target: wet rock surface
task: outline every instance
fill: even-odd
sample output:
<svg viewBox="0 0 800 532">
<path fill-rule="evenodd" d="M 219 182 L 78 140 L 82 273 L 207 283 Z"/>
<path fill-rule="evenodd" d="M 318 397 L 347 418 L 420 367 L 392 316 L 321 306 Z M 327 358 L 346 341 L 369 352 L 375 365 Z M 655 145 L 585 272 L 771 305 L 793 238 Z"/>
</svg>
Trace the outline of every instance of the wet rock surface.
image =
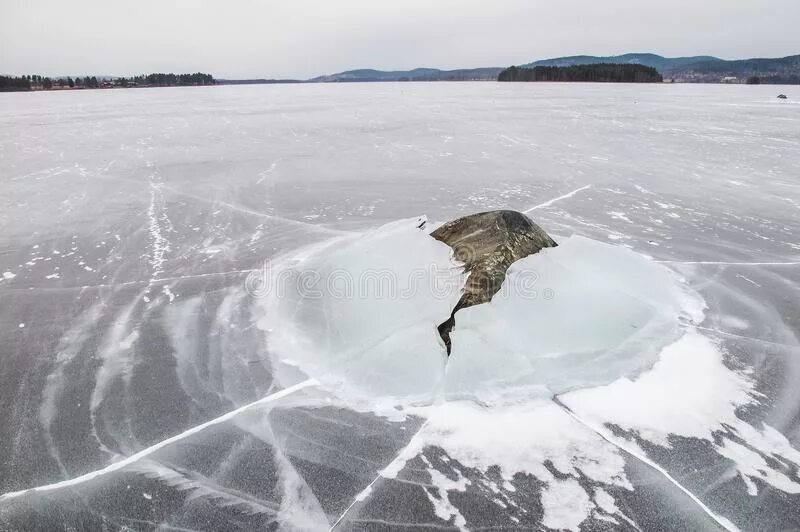
<svg viewBox="0 0 800 532">
<path fill-rule="evenodd" d="M 439 325 L 438 330 L 450 354 L 451 349 L 450 333 L 455 325 L 455 314 L 461 309 L 488 302 L 500 289 L 511 264 L 544 248 L 556 247 L 557 243 L 527 216 L 520 212 L 508 210 L 498 210 L 469 215 L 446 223 L 431 233 L 432 237 L 452 247 L 456 259 L 464 263 L 464 269 L 469 275 L 464 287 L 462 296 L 446 321 Z"/>
</svg>

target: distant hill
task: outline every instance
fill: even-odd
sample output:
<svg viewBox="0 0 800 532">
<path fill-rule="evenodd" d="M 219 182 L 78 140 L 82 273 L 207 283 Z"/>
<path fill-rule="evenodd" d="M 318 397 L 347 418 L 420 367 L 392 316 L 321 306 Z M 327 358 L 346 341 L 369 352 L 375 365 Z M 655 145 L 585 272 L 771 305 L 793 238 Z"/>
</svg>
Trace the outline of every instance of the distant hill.
<svg viewBox="0 0 800 532">
<path fill-rule="evenodd" d="M 740 60 L 718 60 L 693 63 L 677 68 L 668 68 L 661 71 L 665 78 L 685 82 L 701 82 L 705 83 L 724 82 L 743 82 L 750 77 L 759 77 L 761 83 L 774 84 L 800 84 L 800 55 L 795 55 L 782 58 L 760 58 Z"/>
<path fill-rule="evenodd" d="M 629 53 L 615 56 L 592 56 L 584 55 L 563 57 L 536 61 L 521 66 L 525 68 L 531 68 L 539 66 L 566 66 L 605 63 L 622 64 L 638 64 L 655 68 L 660 71 L 680 68 L 694 63 L 722 61 L 714 56 L 700 56 L 669 58 L 649 53 Z"/>
<path fill-rule="evenodd" d="M 540 60 L 518 66 L 522 68 L 534 68 L 540 66 L 563 67 L 604 63 L 623 64 L 636 64 L 654 68 L 667 80 L 682 82 L 717 83 L 722 82 L 743 83 L 750 77 L 759 77 L 762 83 L 779 83 L 800 84 L 800 56 L 770 59 L 725 60 L 711 56 L 697 56 L 669 58 L 650 53 L 629 53 L 615 56 L 600 56 L 580 55 Z M 353 70 L 312 78 L 309 82 L 367 82 L 390 81 L 474 81 L 495 80 L 504 68 L 498 67 L 445 70 L 431 68 L 419 68 L 411 70 L 387 71 L 368 69 Z"/>
<path fill-rule="evenodd" d="M 621 64 L 638 64 L 655 68 L 667 79 L 682 82 L 717 83 L 721 82 L 744 83 L 749 77 L 758 76 L 762 83 L 779 83 L 800 84 L 800 55 L 778 58 L 762 58 L 739 60 L 725 60 L 710 56 L 701 56 L 669 58 L 647 53 L 631 53 L 617 56 L 571 56 L 537 61 L 521 66 L 527 68 L 542 66 L 569 66 L 583 64 L 614 63 Z"/>
<path fill-rule="evenodd" d="M 496 80 L 498 75 L 503 69 L 499 67 L 489 67 L 485 68 L 445 70 L 430 68 L 417 68 L 412 70 L 386 71 L 367 69 L 352 70 L 314 78 L 308 81 L 315 82 L 367 82 L 390 81 L 473 81 Z"/>
</svg>

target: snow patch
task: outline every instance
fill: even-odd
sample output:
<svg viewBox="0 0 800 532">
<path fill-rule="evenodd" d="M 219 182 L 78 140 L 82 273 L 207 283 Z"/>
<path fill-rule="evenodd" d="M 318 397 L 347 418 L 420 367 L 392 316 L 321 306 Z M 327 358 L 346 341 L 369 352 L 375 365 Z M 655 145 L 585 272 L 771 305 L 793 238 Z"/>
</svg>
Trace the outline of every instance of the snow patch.
<svg viewBox="0 0 800 532">
<path fill-rule="evenodd" d="M 570 478 L 565 480 L 555 479 L 551 480 L 543 491 L 541 497 L 544 513 L 542 524 L 550 528 L 558 530 L 578 530 L 581 524 L 591 512 L 594 506 L 586 492 L 575 479 Z"/>
<path fill-rule="evenodd" d="M 607 213 L 614 219 L 616 219 L 624 221 L 628 223 L 632 223 L 632 222 L 627 216 L 624 212 L 613 211 Z"/>
<path fill-rule="evenodd" d="M 561 397 L 562 401 L 584 419 L 597 426 L 612 423 L 653 443 L 668 448 L 672 445 L 670 438 L 675 436 L 708 440 L 719 454 L 733 461 L 750 494 L 757 495 L 757 488 L 751 478 L 756 478 L 786 493 L 800 493 L 800 482 L 769 466 L 763 457 L 772 457 L 795 466 L 800 465 L 800 454 L 782 434 L 767 424 L 758 429 L 739 418 L 735 413 L 738 407 L 757 402 L 753 382 L 745 375 L 728 369 L 723 362 L 722 353 L 712 341 L 695 332 L 690 332 L 664 350 L 652 370 L 633 380 L 622 378 L 607 386 L 575 391 Z M 737 438 L 747 442 L 747 447 L 737 443 Z"/>
<path fill-rule="evenodd" d="M 526 472 L 546 481 L 553 476 L 544 464 L 548 460 L 561 474 L 579 477 L 578 470 L 590 479 L 600 483 L 616 485 L 628 489 L 632 489 L 624 471 L 624 460 L 616 448 L 580 424 L 552 401 L 543 399 L 509 406 L 487 408 L 470 401 L 453 401 L 415 411 L 430 417 L 422 436 L 425 445 L 434 445 L 445 449 L 450 457 L 465 465 L 485 471 L 495 465 L 500 468 L 503 479 L 510 483 L 515 473 Z"/>
</svg>

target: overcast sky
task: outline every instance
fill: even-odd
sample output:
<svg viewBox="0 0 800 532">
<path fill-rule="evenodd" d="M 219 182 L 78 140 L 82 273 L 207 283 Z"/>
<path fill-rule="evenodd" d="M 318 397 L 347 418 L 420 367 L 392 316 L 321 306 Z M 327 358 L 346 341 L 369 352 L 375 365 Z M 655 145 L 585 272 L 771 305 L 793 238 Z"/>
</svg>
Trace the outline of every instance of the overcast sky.
<svg viewBox="0 0 800 532">
<path fill-rule="evenodd" d="M 579 54 L 604 55 L 643 50 L 669 56 L 710 54 L 725 58 L 776 57 L 800 53 L 800 0 L 313 0 L 0 0 L 0 73 L 62 75 L 122 75 L 158 71 L 205 71 L 222 78 L 267 77 L 308 77 L 355 68 L 406 69 L 420 66 L 444 68 L 506 66 L 551 57 Z"/>
</svg>

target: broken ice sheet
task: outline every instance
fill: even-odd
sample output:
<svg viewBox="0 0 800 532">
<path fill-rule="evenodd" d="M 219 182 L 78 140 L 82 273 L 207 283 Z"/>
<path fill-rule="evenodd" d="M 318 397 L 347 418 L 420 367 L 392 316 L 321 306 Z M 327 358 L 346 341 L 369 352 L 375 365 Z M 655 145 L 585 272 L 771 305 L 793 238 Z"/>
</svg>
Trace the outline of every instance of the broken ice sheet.
<svg viewBox="0 0 800 532">
<path fill-rule="evenodd" d="M 340 241 L 335 246 L 325 247 L 291 267 L 286 276 L 279 269 L 275 278 L 279 285 L 265 301 L 266 314 L 260 325 L 268 331 L 269 349 L 280 359 L 290 361 L 339 393 L 369 401 L 382 397 L 398 397 L 405 401 L 412 397 L 430 400 L 443 373 L 446 358 L 444 347 L 435 327 L 449 315 L 459 297 L 464 275 L 452 258 L 450 248 L 428 236 L 420 227 L 421 220 L 414 218 L 388 224 L 376 230 Z"/>
<path fill-rule="evenodd" d="M 522 387 L 535 388 L 548 395 L 610 382 L 623 375 L 634 375 L 652 366 L 662 348 L 679 337 L 686 323 L 702 319 L 703 301 L 697 294 L 683 285 L 667 269 L 624 247 L 605 244 L 578 236 L 562 239 L 559 247 L 544 250 L 512 264 L 502 289 L 490 303 L 460 310 L 453 335 L 453 350 L 447 369 L 447 393 L 449 397 L 472 396 L 488 400 Z"/>
<path fill-rule="evenodd" d="M 703 301 L 665 268 L 624 247 L 612 246 L 576 236 L 564 239 L 559 247 L 542 251 L 512 265 L 502 289 L 490 303 L 460 310 L 456 315 L 452 353 L 449 359 L 435 327 L 447 318 L 461 294 L 463 275 L 449 248 L 420 229 L 417 218 L 392 223 L 312 253 L 291 268 L 291 283 L 281 271 L 276 276 L 284 290 L 265 301 L 266 315 L 261 325 L 268 329 L 270 350 L 343 394 L 362 399 L 392 398 L 401 405 L 444 394 L 449 398 L 472 397 L 490 401 L 522 389 L 538 397 L 610 382 L 621 376 L 639 373 L 654 364 L 660 349 L 678 337 L 686 323 L 702 318 Z M 311 273 L 315 279 L 313 287 L 303 280 Z"/>
</svg>

